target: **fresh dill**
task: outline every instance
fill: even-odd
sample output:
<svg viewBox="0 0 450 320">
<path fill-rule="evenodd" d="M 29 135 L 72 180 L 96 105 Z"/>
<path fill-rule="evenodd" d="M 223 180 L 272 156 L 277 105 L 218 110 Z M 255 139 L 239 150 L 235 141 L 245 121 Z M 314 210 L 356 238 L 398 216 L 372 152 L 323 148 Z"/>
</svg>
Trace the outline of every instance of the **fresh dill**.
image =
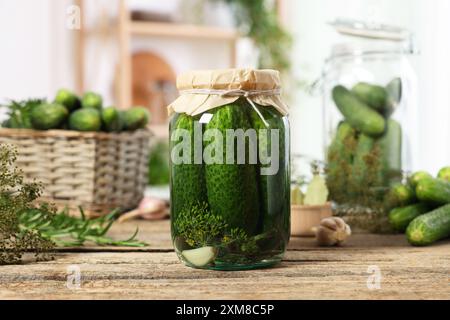
<svg viewBox="0 0 450 320">
<path fill-rule="evenodd" d="M 140 247 L 148 245 L 136 239 L 138 229 L 129 239 L 121 240 L 115 240 L 105 235 L 114 222 L 118 212 L 116 211 L 102 217 L 88 220 L 80 207 L 81 217 L 70 217 L 65 210 L 58 213 L 54 207 L 46 203 L 37 206 L 35 202 L 40 196 L 42 192 L 42 184 L 25 182 L 21 171 L 14 166 L 18 154 L 14 148 L 5 144 L 0 144 L 0 265 L 21 263 L 24 253 L 29 252 L 33 253 L 37 261 L 51 259 L 56 246 L 83 246 L 87 241 L 100 245 Z"/>
</svg>

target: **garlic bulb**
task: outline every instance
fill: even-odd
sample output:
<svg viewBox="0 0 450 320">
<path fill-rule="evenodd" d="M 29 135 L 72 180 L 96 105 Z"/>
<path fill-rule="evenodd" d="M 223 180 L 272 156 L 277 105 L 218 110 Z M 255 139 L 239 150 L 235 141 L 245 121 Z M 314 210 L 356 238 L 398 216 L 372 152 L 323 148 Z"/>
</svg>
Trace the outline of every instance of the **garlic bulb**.
<svg viewBox="0 0 450 320">
<path fill-rule="evenodd" d="M 320 246 L 328 246 L 339 245 L 343 243 L 351 234 L 351 230 L 349 226 L 345 222 L 343 219 L 336 217 L 329 217 L 331 218 L 326 218 L 321 221 L 320 226 L 316 230 L 316 240 Z"/>
</svg>

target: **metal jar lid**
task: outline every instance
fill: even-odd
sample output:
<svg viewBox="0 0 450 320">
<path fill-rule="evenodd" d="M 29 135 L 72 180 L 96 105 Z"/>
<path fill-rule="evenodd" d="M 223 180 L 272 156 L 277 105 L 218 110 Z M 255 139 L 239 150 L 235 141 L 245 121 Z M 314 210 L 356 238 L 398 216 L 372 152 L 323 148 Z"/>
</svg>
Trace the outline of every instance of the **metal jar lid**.
<svg viewBox="0 0 450 320">
<path fill-rule="evenodd" d="M 353 55 L 357 55 L 375 53 L 386 53 L 413 54 L 417 53 L 413 34 L 409 30 L 395 26 L 391 26 L 379 23 L 339 18 L 329 24 L 334 27 L 337 32 L 346 37 L 347 41 L 335 44 L 332 49 L 330 58 Z"/>
</svg>

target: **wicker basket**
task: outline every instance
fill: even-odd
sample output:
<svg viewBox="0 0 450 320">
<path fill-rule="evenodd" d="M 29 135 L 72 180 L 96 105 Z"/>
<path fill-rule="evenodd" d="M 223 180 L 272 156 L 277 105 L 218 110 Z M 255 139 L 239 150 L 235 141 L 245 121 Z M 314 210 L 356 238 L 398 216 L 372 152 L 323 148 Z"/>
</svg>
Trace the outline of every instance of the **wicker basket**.
<svg viewBox="0 0 450 320">
<path fill-rule="evenodd" d="M 88 216 L 98 216 L 106 213 L 113 209 L 118 208 L 125 210 L 136 207 L 142 198 L 147 182 L 149 143 L 151 133 L 146 130 L 139 130 L 134 132 L 112 133 L 84 133 L 73 131 L 56 130 L 42 131 L 15 129 L 0 129 L 0 142 L 16 146 L 18 153 L 17 166 L 23 170 L 26 180 L 30 181 L 35 180 L 42 182 L 45 188 L 42 200 L 49 201 L 60 207 L 67 207 L 72 214 L 78 212 L 78 207 L 82 206 Z"/>
</svg>

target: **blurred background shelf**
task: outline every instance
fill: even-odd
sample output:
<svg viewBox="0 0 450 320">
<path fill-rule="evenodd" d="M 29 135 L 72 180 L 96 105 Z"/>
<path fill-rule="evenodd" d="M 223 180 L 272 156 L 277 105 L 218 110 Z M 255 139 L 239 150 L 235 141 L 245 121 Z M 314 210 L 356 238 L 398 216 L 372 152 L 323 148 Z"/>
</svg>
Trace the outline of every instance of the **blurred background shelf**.
<svg viewBox="0 0 450 320">
<path fill-rule="evenodd" d="M 219 27 L 194 25 L 173 23 L 157 22 L 150 22 L 132 21 L 129 26 L 131 35 L 164 37 L 185 38 L 215 40 L 231 41 L 233 42 L 238 40 L 239 36 L 237 31 L 232 29 Z"/>
<path fill-rule="evenodd" d="M 115 85 L 115 104 L 121 108 L 127 108 L 135 104 L 136 100 L 135 96 L 136 90 L 135 75 L 133 74 L 135 53 L 132 48 L 132 41 L 136 38 L 145 38 L 147 43 L 154 41 L 158 38 L 165 38 L 169 41 L 177 41 L 181 39 L 187 41 L 221 41 L 227 46 L 229 53 L 229 63 L 227 67 L 235 67 L 237 59 L 237 43 L 240 37 L 236 29 L 217 26 L 186 24 L 186 23 L 133 20 L 133 14 L 127 0 L 118 0 L 117 19 L 110 21 L 104 17 L 99 18 L 100 22 L 94 27 L 87 28 L 83 23 L 76 39 L 76 50 L 77 90 L 80 94 L 87 89 L 85 83 L 86 45 L 90 38 L 104 34 L 113 34 L 118 47 L 118 58 Z M 76 0 L 75 3 L 84 11 L 87 6 L 85 0 Z M 158 132 L 163 132 L 158 128 L 167 127 L 161 120 L 154 125 Z M 152 60 L 153 66 L 161 65 Z M 151 86 L 146 84 L 147 90 Z M 180 55 L 185 54 L 181 50 Z M 104 23 L 101 23 L 102 18 Z"/>
</svg>

